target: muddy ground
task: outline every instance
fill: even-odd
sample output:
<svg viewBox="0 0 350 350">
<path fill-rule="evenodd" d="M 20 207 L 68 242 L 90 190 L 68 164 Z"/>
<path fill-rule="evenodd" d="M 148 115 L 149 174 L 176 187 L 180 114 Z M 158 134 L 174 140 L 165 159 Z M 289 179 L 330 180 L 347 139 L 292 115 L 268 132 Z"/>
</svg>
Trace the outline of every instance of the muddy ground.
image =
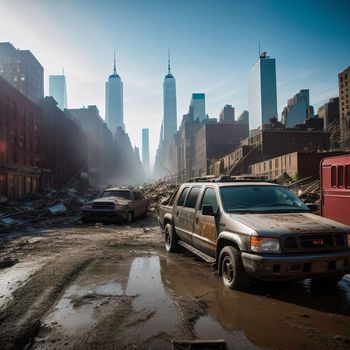
<svg viewBox="0 0 350 350">
<path fill-rule="evenodd" d="M 161 232 L 154 218 L 148 217 L 129 226 L 115 225 L 65 227 L 12 237 L 0 244 L 0 258 L 7 256 L 19 259 L 15 265 L 0 270 L 0 349 L 172 349 L 172 339 L 224 339 L 230 349 L 350 349 L 350 276 L 346 276 L 336 287 L 330 289 L 316 288 L 308 281 L 284 284 L 258 284 L 247 293 L 232 291 L 224 288 L 219 277 L 211 266 L 188 253 L 168 254 L 163 248 Z"/>
</svg>

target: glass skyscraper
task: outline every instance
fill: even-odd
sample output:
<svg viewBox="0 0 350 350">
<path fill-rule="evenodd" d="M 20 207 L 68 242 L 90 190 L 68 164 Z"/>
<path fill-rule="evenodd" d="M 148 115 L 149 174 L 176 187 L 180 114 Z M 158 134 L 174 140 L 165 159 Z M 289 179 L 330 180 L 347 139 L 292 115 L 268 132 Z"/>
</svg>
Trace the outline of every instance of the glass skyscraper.
<svg viewBox="0 0 350 350">
<path fill-rule="evenodd" d="M 176 133 L 177 129 L 177 117 L 176 94 L 176 84 L 174 76 L 171 74 L 170 63 L 170 55 L 169 53 L 168 62 L 168 72 L 164 79 L 163 86 L 163 109 L 164 107 L 163 114 L 163 140 L 165 144 L 169 143 L 172 136 Z"/>
<path fill-rule="evenodd" d="M 150 161 L 149 142 L 149 129 L 147 128 L 143 128 L 142 131 L 142 162 L 146 175 L 148 176 L 150 172 Z"/>
<path fill-rule="evenodd" d="M 58 107 L 62 110 L 66 109 L 67 107 L 67 98 L 66 83 L 65 76 L 63 75 L 50 75 L 49 78 L 49 95 L 53 97 L 56 101 L 58 103 Z"/>
<path fill-rule="evenodd" d="M 114 55 L 114 65 L 113 74 L 109 76 L 108 80 L 106 83 L 106 101 L 105 99 L 106 110 L 105 112 L 107 125 L 111 132 L 115 135 L 117 128 L 120 127 L 125 130 L 124 122 L 123 117 L 123 83 L 116 69 L 116 61 Z"/>
<path fill-rule="evenodd" d="M 275 59 L 268 56 L 263 52 L 253 67 L 249 79 L 249 124 L 250 130 L 256 129 L 269 121 L 270 118 L 277 117 L 277 101 L 276 78 L 276 70 Z"/>
</svg>

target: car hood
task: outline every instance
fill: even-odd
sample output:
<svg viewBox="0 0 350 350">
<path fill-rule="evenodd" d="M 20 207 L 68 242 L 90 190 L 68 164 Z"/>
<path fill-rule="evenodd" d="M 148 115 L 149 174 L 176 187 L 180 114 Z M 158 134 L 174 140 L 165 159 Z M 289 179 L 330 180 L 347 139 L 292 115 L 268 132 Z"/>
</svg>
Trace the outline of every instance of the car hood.
<svg viewBox="0 0 350 350">
<path fill-rule="evenodd" d="M 104 202 L 111 202 L 122 205 L 126 205 L 130 203 L 132 201 L 120 197 L 110 196 L 111 197 L 107 197 L 99 198 L 94 200 L 93 203 Z"/>
<path fill-rule="evenodd" d="M 262 214 L 230 214 L 230 217 L 248 226 L 256 231 L 260 235 L 275 236 L 279 236 L 283 234 L 316 233 L 347 232 L 349 232 L 350 228 L 344 225 L 329 219 L 310 213 L 275 213 L 271 214 L 266 213 Z"/>
</svg>

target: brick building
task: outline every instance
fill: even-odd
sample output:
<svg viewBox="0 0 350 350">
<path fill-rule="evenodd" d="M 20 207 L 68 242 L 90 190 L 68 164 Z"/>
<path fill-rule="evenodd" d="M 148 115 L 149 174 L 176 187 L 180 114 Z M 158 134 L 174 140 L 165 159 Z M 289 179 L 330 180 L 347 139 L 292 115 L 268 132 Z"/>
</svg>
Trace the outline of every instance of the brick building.
<svg viewBox="0 0 350 350">
<path fill-rule="evenodd" d="M 338 75 L 339 91 L 339 112 L 340 116 L 339 120 L 340 134 L 340 139 L 339 143 L 342 148 L 350 148 L 350 66 Z"/>
<path fill-rule="evenodd" d="M 234 175 L 247 173 L 249 165 L 298 151 L 302 152 L 321 151 L 325 151 L 329 150 L 330 144 L 330 133 L 328 132 L 314 130 L 310 131 L 306 130 L 288 129 L 280 128 L 278 124 L 275 128 L 265 125 L 263 130 L 255 130 L 252 135 L 242 140 L 239 147 L 231 153 L 212 163 L 208 173 L 215 175 L 220 175 L 214 172 L 220 169 L 225 174 L 229 174 Z M 218 164 L 214 163 L 221 162 Z"/>
<path fill-rule="evenodd" d="M 16 49 L 10 42 L 0 43 L 0 76 L 2 77 L 23 94 L 31 100 L 36 103 L 42 98 L 44 97 L 44 69 L 34 55 L 28 50 L 24 50 Z"/>
<path fill-rule="evenodd" d="M 242 139 L 248 136 L 249 132 L 247 124 L 229 123 L 205 123 L 200 128 L 195 135 L 194 165 L 193 166 L 194 176 L 200 176 L 208 174 L 210 165 L 212 161 L 220 158 L 230 153 L 238 147 Z"/>
<path fill-rule="evenodd" d="M 261 162 L 250 165 L 248 173 L 255 176 L 265 176 L 269 179 L 273 179 L 286 172 L 291 178 L 305 178 L 311 176 L 314 178 L 319 178 L 320 166 L 320 162 L 323 158 L 343 154 L 340 152 L 293 152 Z"/>
<path fill-rule="evenodd" d="M 0 77 L 0 195 L 13 199 L 21 198 L 27 193 L 36 193 L 38 190 L 40 173 L 39 168 L 40 164 L 39 159 L 39 132 L 41 116 L 39 107 L 21 93 L 6 81 Z"/>
<path fill-rule="evenodd" d="M 58 189 L 66 185 L 71 184 L 74 179 L 79 182 L 81 172 L 86 171 L 87 165 L 87 140 L 82 129 L 74 119 L 70 115 L 65 113 L 59 108 L 57 103 L 53 97 L 46 97 L 39 102 L 42 114 L 40 137 L 40 148 L 41 188 L 46 189 L 53 188 Z"/>
</svg>

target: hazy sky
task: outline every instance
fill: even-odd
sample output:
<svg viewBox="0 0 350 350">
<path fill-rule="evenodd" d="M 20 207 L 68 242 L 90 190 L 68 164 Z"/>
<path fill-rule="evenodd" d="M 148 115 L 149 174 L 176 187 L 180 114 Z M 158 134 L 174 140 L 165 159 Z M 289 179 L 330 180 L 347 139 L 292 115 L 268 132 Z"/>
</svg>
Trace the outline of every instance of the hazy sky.
<svg viewBox="0 0 350 350">
<path fill-rule="evenodd" d="M 236 115 L 248 107 L 247 79 L 251 69 L 258 56 L 258 45 L 272 57 L 276 58 L 278 106 L 279 115 L 289 98 L 301 89 L 309 88 L 311 102 L 316 108 L 330 98 L 338 95 L 337 74 L 350 65 L 350 27 L 349 23 L 350 1 L 298 0 L 255 1 L 183 0 L 170 1 L 162 0 L 113 0 L 0 0 L 0 42 L 9 41 L 19 49 L 30 49 L 45 69 L 45 92 L 48 93 L 48 75 L 61 73 L 64 66 L 67 82 L 69 109 L 90 105 L 97 105 L 103 118 L 105 114 L 105 82 L 113 68 L 113 47 L 117 50 L 117 69 L 124 83 L 124 120 L 133 144 L 141 146 L 141 128 L 150 127 L 151 156 L 152 162 L 157 147 L 163 110 L 162 103 L 162 82 L 167 71 L 167 48 L 172 48 L 172 72 L 176 79 L 177 95 L 178 123 L 187 111 L 192 92 L 206 92 L 206 112 L 212 117 L 218 116 L 220 109 L 227 103 L 236 107 Z"/>
</svg>

